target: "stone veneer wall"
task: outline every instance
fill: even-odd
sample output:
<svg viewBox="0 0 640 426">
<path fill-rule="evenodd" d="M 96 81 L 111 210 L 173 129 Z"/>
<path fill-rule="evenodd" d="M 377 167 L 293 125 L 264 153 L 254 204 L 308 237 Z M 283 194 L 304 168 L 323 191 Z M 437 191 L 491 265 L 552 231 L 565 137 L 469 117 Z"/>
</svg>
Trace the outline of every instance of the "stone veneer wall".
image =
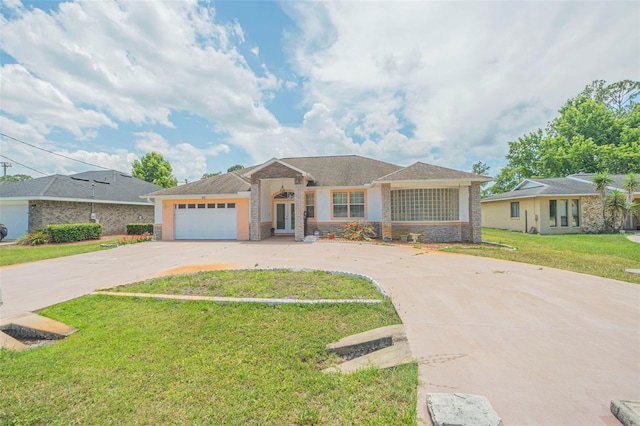
<svg viewBox="0 0 640 426">
<path fill-rule="evenodd" d="M 264 239 L 270 237 L 271 235 L 271 228 L 273 227 L 271 223 L 263 223 L 259 225 L 260 233 L 260 239 Z"/>
<path fill-rule="evenodd" d="M 580 224 L 581 232 L 586 233 L 595 233 L 603 231 L 602 202 L 599 196 L 584 196 L 580 198 L 581 210 L 581 222 Z"/>
<path fill-rule="evenodd" d="M 272 179 L 276 178 L 280 179 L 293 178 L 295 187 L 294 190 L 296 194 L 295 203 L 296 203 L 295 232 L 295 238 L 298 242 L 304 238 L 303 233 L 304 191 L 306 184 L 305 180 L 301 173 L 277 162 L 251 174 L 251 197 L 250 202 L 251 206 L 250 217 L 250 240 L 255 241 L 261 240 L 271 236 L 271 225 L 260 224 L 260 202 L 261 196 L 260 181 L 263 179 Z"/>
<path fill-rule="evenodd" d="M 161 241 L 162 239 L 162 224 L 154 224 L 154 240 L 157 241 Z"/>
<path fill-rule="evenodd" d="M 392 220 L 391 197 L 391 185 L 387 183 L 381 185 L 382 209 L 382 227 L 381 234 L 378 234 L 383 237 L 392 238 Z"/>
<path fill-rule="evenodd" d="M 469 191 L 469 207 L 470 229 L 470 239 L 461 241 L 470 241 L 477 244 L 482 243 L 481 207 L 481 189 L 480 191 L 481 184 L 478 182 L 472 182 Z"/>
<path fill-rule="evenodd" d="M 408 224 L 396 225 L 393 228 L 393 239 L 400 239 L 400 234 L 415 233 L 420 234 L 419 241 L 429 243 L 458 242 L 462 241 L 471 242 L 471 225 L 468 223 L 461 224 L 444 224 L 434 225 L 424 224 L 406 225 Z"/>
<path fill-rule="evenodd" d="M 39 228 L 54 224 L 91 223 L 91 203 L 85 202 L 70 202 L 41 200 L 29 201 L 29 233 Z M 94 212 L 98 221 L 103 225 L 103 235 L 126 234 L 126 225 L 130 223 L 154 223 L 154 206 L 94 203 Z"/>
</svg>

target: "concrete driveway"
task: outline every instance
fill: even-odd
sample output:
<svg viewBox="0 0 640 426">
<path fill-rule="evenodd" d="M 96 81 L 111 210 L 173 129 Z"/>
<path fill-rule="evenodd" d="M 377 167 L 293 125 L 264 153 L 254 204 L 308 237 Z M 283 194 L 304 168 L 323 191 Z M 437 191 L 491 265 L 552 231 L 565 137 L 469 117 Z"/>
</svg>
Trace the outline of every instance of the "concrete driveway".
<svg viewBox="0 0 640 426">
<path fill-rule="evenodd" d="M 1 312 L 3 318 L 25 311 L 32 311 L 83 295 L 95 289 L 148 278 L 164 271 L 188 265 L 206 265 L 211 268 L 303 267 L 356 272 L 373 277 L 391 297 L 406 328 L 412 351 L 419 362 L 419 417 L 426 419 L 425 396 L 427 392 L 459 392 L 486 395 L 506 425 L 572 425 L 619 424 L 608 409 L 611 399 L 640 400 L 640 286 L 627 283 L 530 265 L 459 255 L 420 252 L 405 247 L 335 242 L 297 243 L 274 238 L 262 242 L 156 242 L 133 245 L 84 255 L 0 268 L 4 305 Z"/>
</svg>

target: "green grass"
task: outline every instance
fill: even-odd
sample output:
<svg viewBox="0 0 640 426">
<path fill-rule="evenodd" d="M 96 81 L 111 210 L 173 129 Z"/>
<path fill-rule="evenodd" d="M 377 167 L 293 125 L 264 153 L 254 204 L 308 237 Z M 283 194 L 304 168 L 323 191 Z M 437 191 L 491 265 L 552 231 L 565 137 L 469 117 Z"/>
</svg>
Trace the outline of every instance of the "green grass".
<svg viewBox="0 0 640 426">
<path fill-rule="evenodd" d="M 527 234 L 516 232 L 483 228 L 483 240 L 505 244 L 517 248 L 512 250 L 488 246 L 476 246 L 454 245 L 443 249 L 444 251 L 469 254 L 528 263 L 621 280 L 640 284 L 640 275 L 628 273 L 624 269 L 640 269 L 640 244 L 629 241 L 625 235 L 615 234 L 581 234 L 547 235 Z"/>
<path fill-rule="evenodd" d="M 259 270 L 251 271 L 212 271 L 181 275 L 168 276 L 117 287 L 111 290 L 121 292 L 151 293 L 162 294 L 180 294 L 204 296 L 233 297 L 275 298 L 318 299 L 382 299 L 380 292 L 368 281 L 361 278 L 347 276 L 320 271 L 303 271 L 279 270 L 275 271 Z"/>
<path fill-rule="evenodd" d="M 346 335 L 399 322 L 388 299 L 379 305 L 344 304 L 271 306 L 244 304 L 222 304 L 115 297 L 92 295 L 48 308 L 42 314 L 79 328 L 79 332 L 55 344 L 21 352 L 0 350 L 0 381 L 2 388 L 0 402 L 0 424 L 20 425 L 25 424 L 130 424 L 313 425 L 337 425 L 352 424 L 387 425 L 416 424 L 417 367 L 415 363 L 385 370 L 367 369 L 351 375 L 323 374 L 320 370 L 336 362 L 336 357 L 325 353 L 325 345 Z"/>
<path fill-rule="evenodd" d="M 0 246 L 0 266 L 4 266 L 68 256 L 107 249 L 100 244 L 116 244 L 117 238 L 107 240 L 68 244 L 50 244 L 39 246 L 5 245 Z"/>
</svg>

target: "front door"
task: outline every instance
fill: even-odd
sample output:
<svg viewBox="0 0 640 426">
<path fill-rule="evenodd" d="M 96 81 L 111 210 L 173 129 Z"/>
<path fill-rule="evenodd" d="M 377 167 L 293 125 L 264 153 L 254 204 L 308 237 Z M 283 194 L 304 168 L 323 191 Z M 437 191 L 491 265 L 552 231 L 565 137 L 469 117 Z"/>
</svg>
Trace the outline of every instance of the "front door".
<svg viewBox="0 0 640 426">
<path fill-rule="evenodd" d="M 286 234 L 290 234 L 295 232 L 295 206 L 294 202 L 275 202 L 275 209 L 274 225 L 275 233 Z"/>
</svg>

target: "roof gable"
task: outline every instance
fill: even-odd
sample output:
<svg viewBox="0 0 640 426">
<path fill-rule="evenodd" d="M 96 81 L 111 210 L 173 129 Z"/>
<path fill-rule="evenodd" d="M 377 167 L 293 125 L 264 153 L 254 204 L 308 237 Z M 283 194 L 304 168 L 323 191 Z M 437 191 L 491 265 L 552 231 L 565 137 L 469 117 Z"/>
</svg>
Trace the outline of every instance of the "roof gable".
<svg viewBox="0 0 640 426">
<path fill-rule="evenodd" d="M 300 169 L 295 166 L 290 164 L 283 160 L 277 159 L 274 158 L 261 165 L 254 167 L 242 174 L 242 177 L 251 178 L 252 176 L 261 172 L 265 172 L 266 169 L 273 169 L 278 170 L 282 173 L 289 174 L 283 171 L 285 168 L 297 174 L 304 176 L 308 180 L 313 181 L 314 179 L 307 171 Z"/>
<path fill-rule="evenodd" d="M 472 173 L 457 170 L 433 165 L 420 162 L 417 162 L 407 167 L 403 168 L 386 175 L 375 180 L 379 182 L 410 181 L 439 180 L 458 180 L 487 182 L 493 180 L 489 177 L 483 176 Z"/>
<path fill-rule="evenodd" d="M 171 188 L 164 189 L 150 193 L 148 196 L 190 195 L 213 194 L 233 194 L 244 191 L 249 191 L 251 186 L 249 181 L 240 174 L 247 169 L 237 171 L 231 172 L 211 177 Z"/>
</svg>

